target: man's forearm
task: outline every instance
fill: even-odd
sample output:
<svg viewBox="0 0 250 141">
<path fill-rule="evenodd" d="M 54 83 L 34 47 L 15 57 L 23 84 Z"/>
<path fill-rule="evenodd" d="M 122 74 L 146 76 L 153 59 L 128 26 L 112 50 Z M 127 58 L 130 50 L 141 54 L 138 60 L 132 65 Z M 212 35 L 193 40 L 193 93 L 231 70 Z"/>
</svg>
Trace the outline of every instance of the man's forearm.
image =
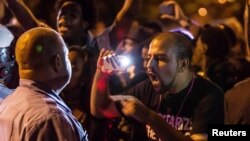
<svg viewBox="0 0 250 141">
<path fill-rule="evenodd" d="M 107 94 L 107 90 L 108 76 L 109 78 L 108 74 L 106 74 L 102 73 L 100 69 L 97 69 L 95 75 L 94 80 L 92 85 L 91 96 L 91 114 L 97 117 L 103 117 L 110 116 L 105 114 L 108 113 L 105 111 L 109 108 L 108 107 L 112 101 L 108 93 Z"/>
<path fill-rule="evenodd" d="M 141 0 L 125 0 L 123 5 L 121 9 L 117 14 L 113 23 L 115 23 L 115 25 L 110 35 L 111 45 L 111 46 L 115 47 L 113 49 L 117 48 L 116 47 L 122 39 L 124 39 L 125 36 L 128 32 L 132 24 L 134 18 L 136 14 L 137 12 L 138 14 L 139 5 L 139 1 Z M 124 34 L 119 34 L 122 33 Z"/>
<path fill-rule="evenodd" d="M 181 141 L 192 141 L 192 139 L 186 136 L 185 136 L 179 131 L 175 129 L 171 126 L 162 118 L 155 112 L 151 111 L 147 119 L 146 124 L 148 124 L 155 132 L 158 137 L 163 141 Z"/>
<path fill-rule="evenodd" d="M 115 20 L 119 23 L 121 21 L 122 21 L 123 18 L 129 18 L 127 17 L 131 18 L 135 17 L 139 10 L 140 0 L 125 0 L 123 6 L 119 12 L 118 13 Z"/>
<path fill-rule="evenodd" d="M 23 27 L 26 30 L 28 30 L 35 27 L 39 26 L 39 22 L 35 17 L 33 14 L 24 3 L 25 2 L 18 0 L 20 1 L 16 0 L 5 0 L 5 2 L 6 6 L 10 9 L 15 16 L 19 22 Z"/>
</svg>

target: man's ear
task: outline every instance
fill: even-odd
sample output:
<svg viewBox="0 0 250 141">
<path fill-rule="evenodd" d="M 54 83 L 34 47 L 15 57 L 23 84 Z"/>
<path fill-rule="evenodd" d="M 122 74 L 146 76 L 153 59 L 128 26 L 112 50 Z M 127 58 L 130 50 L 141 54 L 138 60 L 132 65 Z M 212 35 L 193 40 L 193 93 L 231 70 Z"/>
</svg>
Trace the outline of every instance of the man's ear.
<svg viewBox="0 0 250 141">
<path fill-rule="evenodd" d="M 203 53 L 206 53 L 208 49 L 208 48 L 207 44 L 203 43 L 202 48 L 203 46 Z"/>
<path fill-rule="evenodd" d="M 188 58 L 183 58 L 185 59 L 180 59 L 178 63 L 178 72 L 182 72 L 189 68 L 191 62 L 190 61 Z"/>
<path fill-rule="evenodd" d="M 56 72 L 60 72 L 59 71 L 61 64 L 60 59 L 61 59 L 59 55 L 58 54 L 53 56 L 52 56 L 50 60 L 50 64 L 52 69 Z"/>
</svg>

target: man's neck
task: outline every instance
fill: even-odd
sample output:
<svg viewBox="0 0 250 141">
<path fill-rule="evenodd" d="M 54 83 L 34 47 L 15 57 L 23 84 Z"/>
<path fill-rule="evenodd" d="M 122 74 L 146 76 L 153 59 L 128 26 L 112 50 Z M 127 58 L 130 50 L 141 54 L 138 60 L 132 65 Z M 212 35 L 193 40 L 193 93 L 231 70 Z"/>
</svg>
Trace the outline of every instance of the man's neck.
<svg viewBox="0 0 250 141">
<path fill-rule="evenodd" d="M 175 81 L 173 85 L 170 89 L 169 92 L 173 94 L 179 93 L 181 91 L 187 87 L 188 87 L 192 80 L 193 78 L 194 80 L 194 76 L 193 72 L 189 71 L 188 72 L 184 72 L 181 74 L 177 74 Z"/>
</svg>

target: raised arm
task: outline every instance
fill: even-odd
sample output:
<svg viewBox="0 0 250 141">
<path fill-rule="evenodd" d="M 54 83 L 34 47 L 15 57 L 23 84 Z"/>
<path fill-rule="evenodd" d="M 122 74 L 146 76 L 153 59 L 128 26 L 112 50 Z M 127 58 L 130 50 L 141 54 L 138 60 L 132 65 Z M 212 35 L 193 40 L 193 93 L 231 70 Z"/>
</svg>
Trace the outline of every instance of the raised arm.
<svg viewBox="0 0 250 141">
<path fill-rule="evenodd" d="M 97 62 L 97 67 L 92 86 L 91 93 L 91 114 L 96 117 L 116 117 L 120 115 L 116 109 L 115 105 L 112 99 L 108 93 L 107 90 L 107 86 L 109 75 L 110 72 L 108 72 L 104 71 L 102 57 L 112 53 L 111 51 L 108 51 L 104 49 L 102 49 L 100 53 L 100 55 Z"/>
<path fill-rule="evenodd" d="M 164 1 L 159 5 L 161 17 L 163 19 L 167 19 L 178 22 L 181 27 L 185 28 L 190 31 L 191 31 L 194 36 L 196 37 L 199 35 L 197 35 L 199 31 L 202 27 L 198 22 L 192 19 L 187 16 L 186 16 L 181 7 L 175 0 L 167 0 L 169 1 Z M 173 14 L 168 13 L 168 10 L 169 12 L 171 6 L 173 6 Z"/>
<path fill-rule="evenodd" d="M 138 11 L 140 3 L 140 0 L 125 0 L 123 6 L 116 16 L 116 17 L 115 21 L 119 24 L 124 18 L 133 18 L 137 15 L 136 14 Z"/>
<path fill-rule="evenodd" d="M 25 30 L 28 30 L 32 28 L 37 27 L 41 25 L 47 26 L 44 24 L 43 24 L 37 20 L 35 16 L 33 14 L 25 4 L 22 0 L 3 0 L 5 1 L 5 5 L 10 9 L 19 22 Z"/>
<path fill-rule="evenodd" d="M 140 3 L 141 0 L 125 0 L 123 6 L 116 16 L 115 21 L 114 19 L 115 26 L 112 30 L 112 31 L 110 35 L 111 41 L 113 47 L 116 47 L 121 40 L 122 40 L 129 30 L 134 19 L 134 18 L 138 12 L 139 11 Z"/>
</svg>

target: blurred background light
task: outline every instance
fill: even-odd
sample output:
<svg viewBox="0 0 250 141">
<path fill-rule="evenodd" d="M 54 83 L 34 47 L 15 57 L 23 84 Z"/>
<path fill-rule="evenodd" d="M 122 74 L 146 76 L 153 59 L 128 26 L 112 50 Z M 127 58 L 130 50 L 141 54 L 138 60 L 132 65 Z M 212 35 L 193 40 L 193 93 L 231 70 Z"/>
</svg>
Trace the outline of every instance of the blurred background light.
<svg viewBox="0 0 250 141">
<path fill-rule="evenodd" d="M 226 0 L 219 0 L 218 1 L 220 4 L 224 4 L 228 1 Z"/>
<path fill-rule="evenodd" d="M 206 8 L 202 7 L 203 8 L 199 8 L 198 13 L 200 16 L 206 16 L 207 14 L 208 13 Z"/>
</svg>

